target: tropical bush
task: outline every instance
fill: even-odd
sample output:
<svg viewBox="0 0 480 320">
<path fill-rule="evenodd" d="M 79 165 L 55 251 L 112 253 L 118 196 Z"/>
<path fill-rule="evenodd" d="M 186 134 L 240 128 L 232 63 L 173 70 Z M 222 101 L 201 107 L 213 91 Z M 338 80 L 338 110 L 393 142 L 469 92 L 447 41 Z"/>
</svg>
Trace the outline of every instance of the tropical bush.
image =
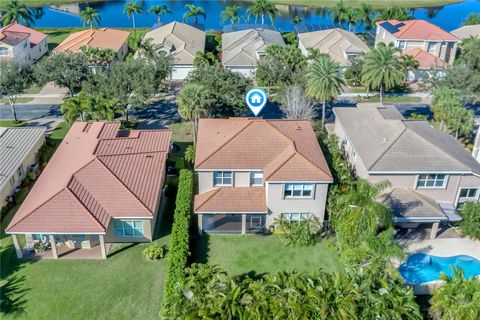
<svg viewBox="0 0 480 320">
<path fill-rule="evenodd" d="M 480 203 L 469 202 L 464 204 L 463 210 L 460 211 L 460 216 L 461 214 L 463 220 L 460 223 L 460 227 L 463 233 L 468 236 L 475 239 L 480 239 Z"/>
<path fill-rule="evenodd" d="M 27 186 L 26 186 L 22 188 L 17 192 L 16 192 L 14 196 L 14 200 L 15 204 L 19 204 L 23 202 L 23 201 L 26 197 L 29 191 L 29 187 Z"/>
<path fill-rule="evenodd" d="M 143 253 L 146 258 L 150 260 L 159 260 L 165 257 L 167 250 L 166 246 L 161 246 L 157 244 L 154 244 L 149 246 L 143 250 Z"/>
<path fill-rule="evenodd" d="M 170 249 L 167 255 L 167 263 L 168 271 L 165 283 L 165 298 L 164 300 L 167 305 L 170 302 L 178 299 L 178 292 L 175 287 L 184 284 L 184 272 L 187 267 L 188 258 L 190 255 L 189 241 L 190 235 L 189 235 L 193 189 L 193 173 L 186 169 L 181 169 L 179 178 L 178 190 L 176 200 L 176 206 L 174 214 L 174 219 L 170 244 Z"/>
<path fill-rule="evenodd" d="M 185 283 L 177 289 L 181 294 L 165 310 L 164 316 L 169 319 L 405 319 L 418 320 L 422 319 L 411 289 L 403 286 L 398 273 L 391 268 L 380 269 L 360 269 L 353 272 L 335 272 L 331 274 L 321 271 L 310 274 L 283 271 L 276 274 L 261 275 L 248 275 L 240 277 L 231 277 L 218 266 L 194 264 L 185 271 Z"/>
<path fill-rule="evenodd" d="M 289 221 L 283 218 L 277 219 L 275 221 L 275 227 L 282 232 L 280 236 L 285 246 L 291 246 L 296 247 L 307 246 L 315 244 L 318 239 L 321 228 L 320 223 L 316 217 L 312 217 L 306 220 L 298 221 Z"/>
<path fill-rule="evenodd" d="M 32 181 L 35 181 L 37 177 L 37 175 L 35 171 L 30 171 L 27 173 L 27 177 Z"/>
</svg>

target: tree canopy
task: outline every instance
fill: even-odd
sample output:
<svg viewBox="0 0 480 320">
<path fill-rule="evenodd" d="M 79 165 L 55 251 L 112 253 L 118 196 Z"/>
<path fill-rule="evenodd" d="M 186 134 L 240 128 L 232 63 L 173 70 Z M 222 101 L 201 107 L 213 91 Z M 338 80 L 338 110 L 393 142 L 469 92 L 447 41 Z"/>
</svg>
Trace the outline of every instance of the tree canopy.
<svg viewBox="0 0 480 320">
<path fill-rule="evenodd" d="M 0 7 L 0 17 L 3 27 L 11 23 L 16 22 L 21 23 L 27 26 L 33 25 L 35 20 L 35 15 L 33 10 L 29 8 L 23 3 L 21 3 L 17 0 L 12 0 L 4 6 Z"/>
<path fill-rule="evenodd" d="M 16 63 L 9 61 L 0 61 L 0 97 L 7 97 L 15 123 L 18 121 L 15 107 L 18 96 L 24 92 L 33 82 L 33 75 L 31 66 L 26 64 L 22 64 Z"/>
</svg>

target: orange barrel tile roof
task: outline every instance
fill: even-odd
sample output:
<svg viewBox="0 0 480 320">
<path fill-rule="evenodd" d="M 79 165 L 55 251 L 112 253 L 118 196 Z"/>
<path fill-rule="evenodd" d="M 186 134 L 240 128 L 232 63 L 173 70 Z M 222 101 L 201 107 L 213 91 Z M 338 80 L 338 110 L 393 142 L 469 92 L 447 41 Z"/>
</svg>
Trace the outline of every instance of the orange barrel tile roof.
<svg viewBox="0 0 480 320">
<path fill-rule="evenodd" d="M 222 213 L 227 212 L 241 213 L 243 212 L 254 213 L 258 212 L 265 213 L 268 211 L 266 204 L 265 191 L 263 187 L 222 187 L 195 196 L 194 203 L 194 209 L 195 213 L 210 212 Z"/>
<path fill-rule="evenodd" d="M 28 35 L 30 35 L 30 43 L 32 47 L 36 45 L 45 39 L 48 36 L 45 34 L 30 28 L 26 27 L 15 22 L 14 22 L 0 29 L 0 42 L 2 39 L 2 33 L 7 34 L 8 32 L 15 33 L 22 33 Z"/>
<path fill-rule="evenodd" d="M 87 46 L 100 49 L 111 49 L 118 53 L 130 34 L 128 31 L 106 28 L 102 28 L 100 29 L 89 29 L 77 32 L 71 34 L 54 49 L 55 52 L 78 52 L 82 46 Z"/>
<path fill-rule="evenodd" d="M 448 64 L 444 61 L 438 57 L 420 48 L 415 48 L 404 52 L 403 55 L 410 55 L 414 58 L 419 62 L 419 69 L 441 68 L 448 67 Z"/>
<path fill-rule="evenodd" d="M 31 191 L 6 229 L 8 233 L 104 233 L 112 217 L 153 217 L 159 202 L 166 160 L 170 144 L 171 130 L 134 130 L 126 133 L 119 130 L 121 124 L 117 122 L 110 123 L 96 122 L 90 123 L 78 122 L 73 125 L 33 187 Z"/>
<path fill-rule="evenodd" d="M 452 34 L 431 23 L 424 20 L 410 20 L 404 21 L 392 20 L 378 21 L 377 24 L 386 30 L 393 35 L 396 39 L 415 40 L 428 40 L 451 41 L 456 42 L 460 40 Z"/>
</svg>

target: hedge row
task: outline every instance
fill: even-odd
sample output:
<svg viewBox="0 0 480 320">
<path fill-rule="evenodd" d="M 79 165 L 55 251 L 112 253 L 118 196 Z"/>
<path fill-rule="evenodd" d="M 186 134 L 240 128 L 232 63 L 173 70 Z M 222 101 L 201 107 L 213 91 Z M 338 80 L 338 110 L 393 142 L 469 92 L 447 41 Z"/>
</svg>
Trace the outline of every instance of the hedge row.
<svg viewBox="0 0 480 320">
<path fill-rule="evenodd" d="M 182 285 L 184 280 L 184 272 L 187 267 L 188 258 L 190 254 L 189 247 L 189 236 L 193 189 L 193 176 L 192 172 L 183 168 L 180 172 L 175 212 L 169 251 L 167 255 L 167 259 L 168 272 L 166 277 L 165 290 L 165 303 L 174 299 L 178 291 L 176 289 L 177 285 Z"/>
</svg>

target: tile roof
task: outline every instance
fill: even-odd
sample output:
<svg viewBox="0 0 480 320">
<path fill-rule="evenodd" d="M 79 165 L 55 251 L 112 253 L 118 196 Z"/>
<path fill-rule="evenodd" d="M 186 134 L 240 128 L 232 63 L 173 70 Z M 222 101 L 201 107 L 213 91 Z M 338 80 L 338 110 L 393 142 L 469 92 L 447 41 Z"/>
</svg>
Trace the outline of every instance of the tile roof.
<svg viewBox="0 0 480 320">
<path fill-rule="evenodd" d="M 195 162 L 195 169 L 263 169 L 266 181 L 331 181 L 332 177 L 329 169 L 309 120 L 272 120 L 237 118 L 229 119 L 200 119 L 198 132 L 196 157 Z"/>
<path fill-rule="evenodd" d="M 32 47 L 36 45 L 45 39 L 48 36 L 45 34 L 30 28 L 26 27 L 15 22 L 14 22 L 0 29 L 0 41 L 4 41 L 1 38 L 1 34 L 5 31 L 13 32 L 17 33 L 21 33 L 25 34 L 30 35 L 30 44 Z"/>
<path fill-rule="evenodd" d="M 463 26 L 459 28 L 452 31 L 450 32 L 454 35 L 460 39 L 465 39 L 472 36 L 475 37 L 480 38 L 480 24 L 475 24 L 477 25 L 473 25 Z"/>
<path fill-rule="evenodd" d="M 427 52 L 420 48 L 415 48 L 406 51 L 401 54 L 404 55 L 409 55 L 416 59 L 419 63 L 419 69 L 442 68 L 448 67 L 448 64 L 444 61 L 438 57 L 432 54 Z"/>
<path fill-rule="evenodd" d="M 358 104 L 358 107 L 334 107 L 334 114 L 347 134 L 358 155 L 369 171 L 382 172 L 469 172 L 480 174 L 480 165 L 467 150 L 462 147 L 458 141 L 446 133 L 434 128 L 426 121 L 385 118 L 379 110 L 384 105 L 377 103 Z"/>
<path fill-rule="evenodd" d="M 205 52 L 205 47 L 206 35 L 204 31 L 198 29 L 187 24 L 174 21 L 146 33 L 143 39 L 152 39 L 152 43 L 160 45 L 169 52 L 169 57 L 173 58 L 174 64 L 183 65 L 192 65 L 197 52 Z"/>
<path fill-rule="evenodd" d="M 327 54 L 336 62 L 343 66 L 347 66 L 351 64 L 346 55 L 346 53 L 366 53 L 370 51 L 367 45 L 357 36 L 352 32 L 337 28 L 330 29 L 298 34 L 299 41 L 303 44 L 306 49 L 318 49 L 322 53 Z"/>
<path fill-rule="evenodd" d="M 77 32 L 71 34 L 53 50 L 57 52 L 78 52 L 82 46 L 87 46 L 100 49 L 111 49 L 118 53 L 129 36 L 130 32 L 121 30 L 106 28 L 99 29 L 89 29 Z"/>
<path fill-rule="evenodd" d="M 408 20 L 406 21 L 390 20 L 376 22 L 377 26 L 380 26 L 390 33 L 397 39 L 414 40 L 427 40 L 432 41 L 436 40 L 441 41 L 452 41 L 456 42 L 460 40 L 457 37 L 450 33 L 431 23 L 424 20 Z"/>
<path fill-rule="evenodd" d="M 1 42 L 8 45 L 13 46 L 17 45 L 25 39 L 29 37 L 29 34 L 21 32 L 5 31 L 0 31 L 0 42 Z"/>
<path fill-rule="evenodd" d="M 164 173 L 165 163 L 170 143 L 171 132 L 167 130 L 135 131 L 125 134 L 119 130 L 119 123 L 104 123 L 100 122 L 86 123 L 78 122 L 73 125 L 44 170 L 7 228 L 7 232 L 105 232 L 112 217 L 152 217 L 159 202 L 162 180 Z"/>
<path fill-rule="evenodd" d="M 194 210 L 196 213 L 209 212 L 221 213 L 226 212 L 238 213 L 245 212 L 253 213 L 254 212 L 267 212 L 268 210 L 266 205 L 265 190 L 263 187 L 222 187 L 195 196 L 194 201 Z"/>
</svg>

